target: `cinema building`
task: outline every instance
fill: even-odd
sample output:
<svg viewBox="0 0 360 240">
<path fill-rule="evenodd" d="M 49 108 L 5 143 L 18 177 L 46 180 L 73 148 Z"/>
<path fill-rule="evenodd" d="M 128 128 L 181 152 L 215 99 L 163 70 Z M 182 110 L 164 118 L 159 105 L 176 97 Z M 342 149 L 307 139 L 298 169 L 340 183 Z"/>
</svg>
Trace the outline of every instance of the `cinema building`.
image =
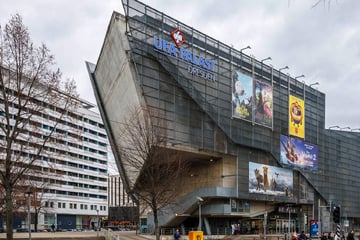
<svg viewBox="0 0 360 240">
<path fill-rule="evenodd" d="M 344 131 L 339 128 L 325 129 L 325 94 L 305 83 L 289 76 L 267 64 L 206 35 L 175 19 L 135 0 L 123 0 L 125 16 L 116 12 L 112 15 L 97 64 L 86 63 L 98 103 L 121 175 L 124 179 L 128 178 L 126 166 L 122 164 L 118 148 L 119 123 L 127 114 L 128 106 L 142 104 L 163 111 L 168 122 L 172 148 L 189 156 L 194 162 L 191 172 L 183 174 L 188 180 L 187 191 L 178 195 L 182 213 L 168 208 L 159 223 L 164 227 L 180 227 L 185 230 L 197 229 L 200 216 L 202 230 L 207 234 L 219 234 L 230 233 L 232 224 L 239 224 L 241 233 L 260 233 L 265 228 L 268 233 L 279 233 L 305 230 L 308 234 L 311 226 L 318 226 L 323 231 L 330 231 L 334 229 L 332 210 L 334 206 L 340 206 L 341 224 L 354 228 L 359 227 L 360 211 L 358 207 L 360 176 L 360 133 L 355 131 Z"/>
</svg>

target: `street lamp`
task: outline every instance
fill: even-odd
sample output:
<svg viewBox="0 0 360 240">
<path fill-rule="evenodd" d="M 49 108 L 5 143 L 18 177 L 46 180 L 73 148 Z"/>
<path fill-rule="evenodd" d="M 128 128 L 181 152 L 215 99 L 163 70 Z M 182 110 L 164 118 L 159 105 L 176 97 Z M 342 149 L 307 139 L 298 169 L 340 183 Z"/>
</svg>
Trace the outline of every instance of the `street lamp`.
<svg viewBox="0 0 360 240">
<path fill-rule="evenodd" d="M 99 239 L 99 211 L 100 210 L 96 209 L 97 215 L 97 239 Z"/>
<path fill-rule="evenodd" d="M 281 82 L 281 71 L 287 69 L 289 69 L 289 67 L 287 66 L 284 67 L 279 69 L 279 85 Z"/>
<path fill-rule="evenodd" d="M 198 196 L 197 198 L 199 207 L 199 218 L 198 231 L 201 231 L 202 224 L 201 213 L 201 206 L 204 200 L 202 200 L 204 199 Z"/>
<path fill-rule="evenodd" d="M 267 58 L 261 60 L 261 63 L 263 63 L 263 62 L 268 60 L 272 60 L 272 58 L 271 57 L 267 57 Z"/>
<path fill-rule="evenodd" d="M 303 75 L 301 75 L 294 78 L 297 79 L 305 77 L 304 73 Z"/>
<path fill-rule="evenodd" d="M 242 51 L 248 49 L 252 49 L 250 48 L 252 47 L 248 46 L 246 47 L 245 47 L 241 49 L 240 50 L 241 53 Z"/>
<path fill-rule="evenodd" d="M 267 210 L 264 215 L 264 240 L 266 240 L 267 236 L 266 238 L 267 223 L 267 219 L 268 215 Z"/>
<path fill-rule="evenodd" d="M 283 71 L 281 70 L 289 69 L 289 67 L 287 66 L 284 67 L 279 69 L 279 72 Z"/>
<path fill-rule="evenodd" d="M 331 126 L 327 129 L 337 128 L 339 129 L 341 128 L 337 125 L 335 126 Z"/>
<path fill-rule="evenodd" d="M 252 49 L 250 48 L 252 47 L 249 46 L 245 47 L 241 49 L 240 50 L 240 68 L 242 68 L 242 64 L 243 58 L 242 51 L 246 50 L 247 49 Z"/>
<path fill-rule="evenodd" d="M 309 87 L 316 85 L 319 85 L 319 82 L 314 82 L 316 83 L 309 84 Z"/>
<path fill-rule="evenodd" d="M 28 198 L 28 226 L 29 240 L 33 239 L 31 237 L 31 214 L 30 210 L 31 206 L 31 201 L 30 197 L 32 192 L 31 191 L 29 187 L 26 193 Z"/>
</svg>

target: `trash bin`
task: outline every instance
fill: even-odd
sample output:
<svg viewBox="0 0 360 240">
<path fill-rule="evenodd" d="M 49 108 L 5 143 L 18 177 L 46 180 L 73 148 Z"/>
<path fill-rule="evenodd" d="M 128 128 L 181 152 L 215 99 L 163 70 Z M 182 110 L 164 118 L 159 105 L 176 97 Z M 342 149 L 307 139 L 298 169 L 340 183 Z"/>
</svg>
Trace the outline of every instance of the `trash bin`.
<svg viewBox="0 0 360 240">
<path fill-rule="evenodd" d="M 189 234 L 189 240 L 204 240 L 203 233 L 203 231 L 190 231 Z"/>
</svg>

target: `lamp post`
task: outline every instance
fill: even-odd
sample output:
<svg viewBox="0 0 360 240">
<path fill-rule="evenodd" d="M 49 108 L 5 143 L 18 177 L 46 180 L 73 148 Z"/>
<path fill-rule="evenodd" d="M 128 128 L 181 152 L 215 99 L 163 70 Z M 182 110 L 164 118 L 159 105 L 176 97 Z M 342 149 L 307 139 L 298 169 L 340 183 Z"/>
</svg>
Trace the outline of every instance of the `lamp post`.
<svg viewBox="0 0 360 240">
<path fill-rule="evenodd" d="M 267 58 L 261 60 L 261 76 L 263 76 L 263 62 L 267 60 L 272 60 L 272 58 L 271 57 L 267 57 Z"/>
<path fill-rule="evenodd" d="M 319 138 L 318 134 L 319 130 L 318 115 L 316 115 L 316 131 L 317 129 L 316 136 L 316 142 L 318 145 L 318 138 Z M 316 92 L 316 110 L 318 110 L 318 92 Z M 319 85 L 319 82 L 317 82 L 309 84 L 309 86 L 310 88 L 315 85 Z"/>
<path fill-rule="evenodd" d="M 282 68 L 281 68 L 277 71 L 279 71 L 279 86 L 281 83 L 281 71 L 286 69 L 290 69 L 288 68 L 290 67 L 286 66 Z"/>
<path fill-rule="evenodd" d="M 319 85 L 319 82 L 314 82 L 316 83 L 309 84 L 309 87 L 316 85 Z"/>
<path fill-rule="evenodd" d="M 271 57 L 267 57 L 267 58 L 261 60 L 261 63 L 263 63 L 263 62 L 268 60 L 272 60 L 272 58 Z"/>
<path fill-rule="evenodd" d="M 252 49 L 250 48 L 252 47 L 248 46 L 246 47 L 245 47 L 241 49 L 240 50 L 241 53 L 242 51 L 248 49 Z"/>
<path fill-rule="evenodd" d="M 99 239 L 99 211 L 100 210 L 96 209 L 97 215 L 97 239 Z"/>
<path fill-rule="evenodd" d="M 284 67 L 279 69 L 279 74 L 282 70 L 289 69 L 289 67 L 287 66 Z"/>
<path fill-rule="evenodd" d="M 303 73 L 302 75 L 295 77 L 296 80 L 300 78 L 304 78 L 305 76 Z"/>
<path fill-rule="evenodd" d="M 267 223 L 267 218 L 268 214 L 269 213 L 265 212 L 264 217 L 264 240 L 266 240 L 267 236 L 266 238 Z"/>
<path fill-rule="evenodd" d="M 202 224 L 201 213 L 201 206 L 204 200 L 200 197 L 197 197 L 199 208 L 199 218 L 198 231 L 201 231 Z"/>
<path fill-rule="evenodd" d="M 240 68 L 242 68 L 242 62 L 243 58 L 242 51 L 243 51 L 247 49 L 251 49 L 251 48 L 249 45 L 241 49 L 240 50 Z"/>
<path fill-rule="evenodd" d="M 32 239 L 31 234 L 31 214 L 30 210 L 31 206 L 31 201 L 30 197 L 32 192 L 31 193 L 30 189 L 29 187 L 26 193 L 28 198 L 28 228 L 29 240 L 31 240 Z"/>
<path fill-rule="evenodd" d="M 290 210 L 291 205 L 289 203 L 288 208 L 288 240 L 292 239 L 291 238 L 291 226 L 290 228 L 291 224 L 291 208 Z"/>
</svg>

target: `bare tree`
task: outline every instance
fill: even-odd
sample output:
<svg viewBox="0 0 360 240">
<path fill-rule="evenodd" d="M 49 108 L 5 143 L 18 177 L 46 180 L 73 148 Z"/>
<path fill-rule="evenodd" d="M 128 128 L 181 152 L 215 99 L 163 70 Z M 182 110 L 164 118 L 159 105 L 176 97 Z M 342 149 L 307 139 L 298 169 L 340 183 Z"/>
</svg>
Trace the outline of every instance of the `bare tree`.
<svg viewBox="0 0 360 240">
<path fill-rule="evenodd" d="M 178 190 L 181 188 L 181 175 L 189 169 L 189 163 L 181 157 L 180 153 L 168 147 L 171 145 L 169 141 L 166 121 L 159 112 L 149 108 L 131 109 L 129 116 L 125 121 L 121 130 L 122 134 L 119 136 L 121 161 L 125 168 L 129 178 L 133 185 L 132 191 L 137 194 L 141 203 L 151 208 L 154 218 L 156 240 L 160 239 L 159 213 L 160 209 L 169 204 L 175 203 L 176 198 L 179 194 Z"/>
<path fill-rule="evenodd" d="M 15 14 L 3 28 L 0 27 L 0 148 L 0 183 L 4 190 L 4 200 L 6 216 L 7 239 L 13 239 L 13 223 L 14 203 L 13 194 L 20 182 L 29 178 L 33 172 L 45 167 L 41 157 L 51 154 L 51 150 L 56 144 L 57 140 L 67 136 L 60 126 L 66 125 L 65 119 L 68 115 L 68 110 L 72 111 L 77 105 L 76 99 L 77 95 L 74 81 L 68 80 L 62 82 L 60 69 L 54 69 L 54 57 L 44 43 L 38 47 L 33 46 L 28 30 L 24 25 L 20 14 Z M 47 115 L 46 130 L 42 120 Z M 51 116 L 50 112 L 55 112 L 57 116 Z"/>
</svg>

